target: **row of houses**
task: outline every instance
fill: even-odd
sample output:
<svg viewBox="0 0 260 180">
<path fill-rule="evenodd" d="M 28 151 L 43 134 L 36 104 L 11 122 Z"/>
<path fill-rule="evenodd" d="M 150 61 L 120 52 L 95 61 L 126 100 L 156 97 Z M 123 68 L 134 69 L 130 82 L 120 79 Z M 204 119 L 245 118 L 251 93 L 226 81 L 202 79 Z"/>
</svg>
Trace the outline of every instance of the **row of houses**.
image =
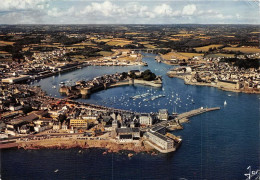
<svg viewBox="0 0 260 180">
<path fill-rule="evenodd" d="M 168 75 L 171 76 L 185 77 L 185 82 L 198 83 L 196 82 L 202 83 L 206 83 L 229 89 L 240 90 L 240 89 L 247 90 L 260 90 L 260 69 L 249 68 L 249 69 L 238 68 L 227 63 L 219 62 L 209 62 L 209 63 L 191 67 L 179 67 L 172 70 L 168 72 Z"/>
</svg>

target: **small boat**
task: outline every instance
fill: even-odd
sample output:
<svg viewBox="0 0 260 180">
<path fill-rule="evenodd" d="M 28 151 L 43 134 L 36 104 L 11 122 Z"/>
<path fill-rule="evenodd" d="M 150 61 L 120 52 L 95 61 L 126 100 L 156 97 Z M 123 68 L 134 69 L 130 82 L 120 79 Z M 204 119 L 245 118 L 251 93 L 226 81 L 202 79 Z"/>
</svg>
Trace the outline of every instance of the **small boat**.
<svg viewBox="0 0 260 180">
<path fill-rule="evenodd" d="M 227 103 L 228 102 L 224 101 L 224 105 L 227 105 Z"/>
<path fill-rule="evenodd" d="M 55 172 L 55 173 L 59 171 L 57 168 L 54 172 Z"/>
<path fill-rule="evenodd" d="M 128 157 L 132 157 L 133 155 L 134 154 L 130 153 L 129 152 Z"/>
<path fill-rule="evenodd" d="M 64 82 L 60 82 L 59 85 L 62 86 L 66 84 Z"/>
<path fill-rule="evenodd" d="M 159 155 L 157 153 L 153 152 L 151 154 L 152 156 Z"/>
</svg>

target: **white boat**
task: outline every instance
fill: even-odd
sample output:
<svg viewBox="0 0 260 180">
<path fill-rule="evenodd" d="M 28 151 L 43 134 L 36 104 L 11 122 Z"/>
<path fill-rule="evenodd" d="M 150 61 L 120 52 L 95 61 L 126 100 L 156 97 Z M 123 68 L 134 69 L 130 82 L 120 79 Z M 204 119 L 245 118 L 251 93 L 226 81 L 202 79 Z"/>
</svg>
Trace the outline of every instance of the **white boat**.
<svg viewBox="0 0 260 180">
<path fill-rule="evenodd" d="M 227 103 L 228 102 L 224 101 L 224 105 L 227 105 Z"/>
<path fill-rule="evenodd" d="M 55 172 L 55 173 L 59 171 L 57 168 L 54 172 Z"/>
<path fill-rule="evenodd" d="M 66 84 L 64 82 L 60 82 L 59 85 L 61 85 L 61 86 Z"/>
</svg>

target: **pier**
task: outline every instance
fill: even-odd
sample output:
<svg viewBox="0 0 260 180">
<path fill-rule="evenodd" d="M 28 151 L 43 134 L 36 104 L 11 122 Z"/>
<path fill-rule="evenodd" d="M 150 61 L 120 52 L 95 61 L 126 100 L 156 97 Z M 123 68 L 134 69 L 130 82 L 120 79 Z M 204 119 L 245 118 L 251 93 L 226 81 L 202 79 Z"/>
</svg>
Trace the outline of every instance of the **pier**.
<svg viewBox="0 0 260 180">
<path fill-rule="evenodd" d="M 171 126 L 171 123 L 175 122 L 179 125 L 181 124 L 181 120 L 187 121 L 188 118 L 191 117 L 204 113 L 217 110 L 220 110 L 220 107 L 206 108 L 201 108 L 203 107 L 196 109 L 186 112 L 179 114 L 173 119 L 169 121 L 163 121 L 154 125 L 153 124 L 153 128 L 155 126 L 161 125 L 167 127 L 167 126 Z"/>
<path fill-rule="evenodd" d="M 178 115 L 175 119 L 177 121 L 181 120 L 182 119 L 186 119 L 190 117 L 198 115 L 206 112 L 218 110 L 221 108 L 219 107 L 214 107 L 212 108 L 201 108 L 193 110 L 186 112 L 183 113 Z"/>
<path fill-rule="evenodd" d="M 151 146 L 162 153 L 167 153 L 175 151 L 182 141 L 181 137 L 177 137 L 172 134 L 168 133 L 166 133 L 166 130 L 162 130 L 167 128 L 169 132 L 170 131 L 171 131 L 179 129 L 183 129 L 181 123 L 189 120 L 187 118 L 198 115 L 203 113 L 220 109 L 219 107 L 209 108 L 205 108 L 201 107 L 201 108 L 182 113 L 183 114 L 176 115 L 178 116 L 173 119 L 168 121 L 166 120 L 151 126 L 151 128 L 143 129 L 143 131 L 147 131 L 145 134 L 146 138 L 147 136 L 147 140 L 146 142 Z M 161 131 L 160 133 L 158 132 Z"/>
</svg>

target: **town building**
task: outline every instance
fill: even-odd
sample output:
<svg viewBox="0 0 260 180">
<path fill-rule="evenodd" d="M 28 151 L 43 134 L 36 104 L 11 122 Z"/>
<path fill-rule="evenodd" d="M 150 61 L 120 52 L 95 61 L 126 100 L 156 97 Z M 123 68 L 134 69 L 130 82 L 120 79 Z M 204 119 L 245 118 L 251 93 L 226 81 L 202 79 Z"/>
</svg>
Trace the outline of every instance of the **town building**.
<svg viewBox="0 0 260 180">
<path fill-rule="evenodd" d="M 58 122 L 54 122 L 53 126 L 53 130 L 60 130 L 61 128 L 61 124 Z"/>
<path fill-rule="evenodd" d="M 85 119 L 70 119 L 70 126 L 74 128 L 86 128 L 86 130 L 89 126 L 89 124 L 87 120 Z"/>
<path fill-rule="evenodd" d="M 145 135 L 148 139 L 150 141 L 154 144 L 158 146 L 164 150 L 169 150 L 174 149 L 174 140 L 171 139 L 157 132 L 156 132 L 149 131 L 145 133 Z"/>
<path fill-rule="evenodd" d="M 153 124 L 153 117 L 149 114 L 141 114 L 140 118 L 139 119 L 141 125 L 148 125 L 149 126 Z"/>
<path fill-rule="evenodd" d="M 160 109 L 159 111 L 158 118 L 161 120 L 166 120 L 166 122 L 169 118 L 168 110 L 166 109 Z"/>
<path fill-rule="evenodd" d="M 138 128 L 117 128 L 116 131 L 117 137 L 119 140 L 119 141 L 123 142 L 135 140 L 140 138 L 140 129 Z"/>
</svg>

